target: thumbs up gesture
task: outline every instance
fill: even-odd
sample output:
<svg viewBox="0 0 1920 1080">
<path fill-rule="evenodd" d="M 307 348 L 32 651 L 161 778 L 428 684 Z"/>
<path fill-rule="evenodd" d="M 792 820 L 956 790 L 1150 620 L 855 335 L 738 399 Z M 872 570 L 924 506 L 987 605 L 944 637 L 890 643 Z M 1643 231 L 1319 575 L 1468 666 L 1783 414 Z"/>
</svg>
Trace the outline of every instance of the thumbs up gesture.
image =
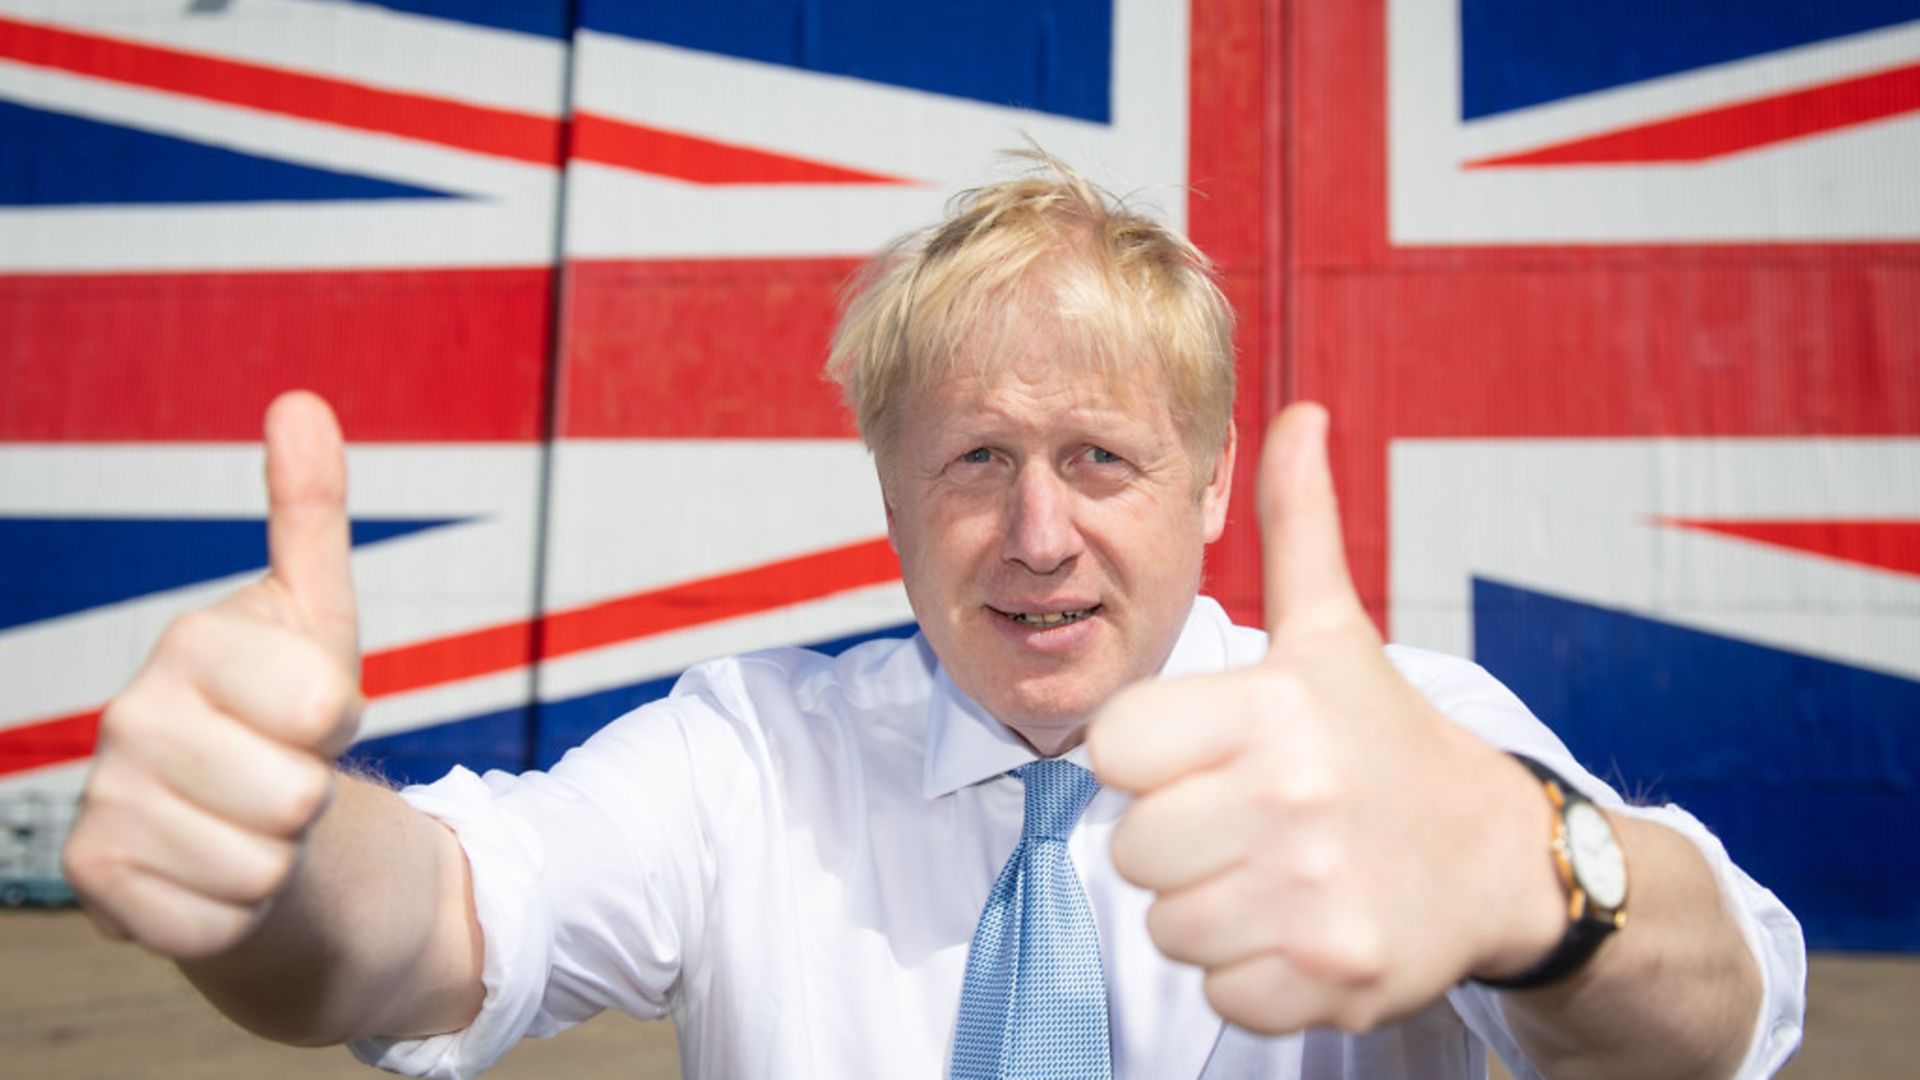
<svg viewBox="0 0 1920 1080">
<path fill-rule="evenodd" d="M 1552 947 L 1565 923 L 1545 846 L 1550 830 L 1546 800 L 1519 765 L 1446 719 L 1392 666 L 1348 576 L 1325 444 L 1328 416 L 1317 404 L 1286 409 L 1268 432 L 1258 486 L 1270 651 L 1260 665 L 1222 674 L 1139 683 L 1116 696 L 1095 719 L 1087 736 L 1095 770 L 1105 784 L 1137 795 L 1113 839 L 1113 857 L 1122 876 L 1156 893 L 1148 930 L 1166 956 L 1205 968 L 1207 997 L 1223 1018 L 1271 1035 L 1323 1024 L 1361 1031 L 1424 1007 L 1468 975 L 1519 971 Z"/>
<path fill-rule="evenodd" d="M 244 939 L 295 872 L 305 836 L 327 805 L 335 781 L 331 760 L 351 742 L 360 716 L 359 661 L 341 430 L 329 408 L 315 395 L 294 391 L 275 400 L 266 415 L 269 573 L 210 608 L 183 615 L 168 626 L 145 665 L 106 708 L 82 807 L 64 853 L 65 872 L 100 930 L 180 960 L 218 955 Z"/>
</svg>

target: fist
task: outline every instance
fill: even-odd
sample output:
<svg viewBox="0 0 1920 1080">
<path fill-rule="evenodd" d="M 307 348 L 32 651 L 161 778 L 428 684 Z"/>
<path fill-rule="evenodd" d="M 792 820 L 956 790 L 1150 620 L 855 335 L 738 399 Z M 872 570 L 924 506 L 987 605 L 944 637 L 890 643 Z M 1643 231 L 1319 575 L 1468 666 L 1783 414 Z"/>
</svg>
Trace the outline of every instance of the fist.
<svg viewBox="0 0 1920 1080">
<path fill-rule="evenodd" d="M 1104 783 L 1137 796 L 1113 837 L 1113 858 L 1122 876 L 1156 893 L 1148 929 L 1163 954 L 1205 968 L 1208 1000 L 1225 1019 L 1271 1035 L 1324 1024 L 1358 1032 L 1420 1009 L 1467 976 L 1518 970 L 1557 938 L 1557 889 L 1545 848 L 1550 829 L 1546 801 L 1521 767 L 1445 718 L 1395 670 L 1350 581 L 1325 449 L 1327 414 L 1316 405 L 1297 405 L 1284 412 L 1268 435 L 1261 468 L 1260 501 L 1269 655 L 1253 668 L 1202 677 L 1141 683 L 1116 696 L 1095 719 L 1087 735 L 1094 768 Z"/>
<path fill-rule="evenodd" d="M 332 759 L 352 741 L 361 707 L 355 601 L 350 575 L 344 456 L 339 426 L 324 401 L 297 391 L 276 399 L 266 416 L 269 573 L 210 608 L 181 616 L 167 628 L 144 666 L 104 710 L 93 767 L 64 854 L 64 870 L 91 919 L 108 936 L 131 939 L 175 959 L 200 959 L 223 952 L 246 937 L 296 870 L 304 839 L 328 803 L 334 782 Z"/>
</svg>

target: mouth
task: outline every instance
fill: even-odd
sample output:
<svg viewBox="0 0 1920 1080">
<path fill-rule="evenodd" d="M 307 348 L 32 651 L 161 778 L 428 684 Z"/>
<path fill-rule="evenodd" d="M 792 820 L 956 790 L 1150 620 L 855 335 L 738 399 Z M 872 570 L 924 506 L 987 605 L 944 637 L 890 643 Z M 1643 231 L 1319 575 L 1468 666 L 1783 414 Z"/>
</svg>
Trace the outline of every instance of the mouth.
<svg viewBox="0 0 1920 1080">
<path fill-rule="evenodd" d="M 997 614 L 1017 624 L 1028 627 L 1046 629 L 1081 621 L 1093 617 L 1103 609 L 1103 605 L 1096 604 L 1090 607 L 1078 609 L 1042 612 L 1007 611 L 996 608 L 989 608 Z"/>
</svg>

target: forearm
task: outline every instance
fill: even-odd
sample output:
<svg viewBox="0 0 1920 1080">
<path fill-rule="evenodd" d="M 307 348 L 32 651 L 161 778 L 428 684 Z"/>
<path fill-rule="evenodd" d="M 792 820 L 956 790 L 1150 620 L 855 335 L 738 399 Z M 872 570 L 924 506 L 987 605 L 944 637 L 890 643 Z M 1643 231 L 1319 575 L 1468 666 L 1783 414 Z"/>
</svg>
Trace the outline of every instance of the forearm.
<svg viewBox="0 0 1920 1080">
<path fill-rule="evenodd" d="M 1689 840 L 1663 826 L 1617 814 L 1611 815 L 1632 872 L 1628 926 L 1608 940 L 1582 972 L 1558 986 L 1503 994 L 1502 1007 L 1529 1061 L 1553 1080 L 1629 1076 L 1645 1078 L 1728 1077 L 1738 1068 L 1749 1043 L 1763 992 L 1760 972 L 1703 856 Z"/>
<path fill-rule="evenodd" d="M 477 1013 L 484 992 L 479 977 L 481 949 L 465 858 L 451 832 L 381 786 L 342 775 L 328 809 L 315 826 L 298 870 L 252 934 L 230 951 L 208 959 L 180 963 L 184 973 L 214 1005 L 244 1027 L 267 1038 L 300 1045 L 324 1045 L 370 1035 L 419 1035 L 459 1029 Z"/>
</svg>

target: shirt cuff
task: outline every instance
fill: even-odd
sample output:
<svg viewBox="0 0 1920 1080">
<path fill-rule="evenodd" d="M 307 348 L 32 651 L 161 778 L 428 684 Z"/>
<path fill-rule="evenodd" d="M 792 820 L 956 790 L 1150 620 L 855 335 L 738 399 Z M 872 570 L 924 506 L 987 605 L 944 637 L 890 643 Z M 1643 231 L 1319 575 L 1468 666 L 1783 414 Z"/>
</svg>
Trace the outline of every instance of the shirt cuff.
<svg viewBox="0 0 1920 1080">
<path fill-rule="evenodd" d="M 482 981 L 486 993 L 480 1012 L 464 1030 L 421 1038 L 371 1038 L 349 1042 L 349 1049 L 361 1062 L 404 1075 L 459 1080 L 474 1077 L 493 1065 L 527 1033 L 536 1020 L 547 978 L 550 915 L 539 883 L 542 859 L 538 838 L 523 825 L 497 811 L 493 786 L 464 767 L 458 767 L 432 785 L 408 787 L 399 793 L 413 807 L 447 825 L 456 835 L 470 866 L 473 898 L 483 941 Z"/>
<path fill-rule="evenodd" d="M 1805 1004 L 1806 953 L 1798 922 L 1775 896 L 1736 867 L 1719 840 L 1699 820 L 1677 806 L 1646 807 L 1624 805 L 1609 793 L 1604 803 L 1610 811 L 1672 828 L 1696 846 L 1710 867 L 1724 905 L 1735 922 L 1762 977 L 1762 999 L 1742 1064 L 1735 1076 L 1741 1080 L 1764 1080 L 1780 1069 L 1800 1044 Z M 1539 1080 L 1540 1075 L 1524 1057 L 1507 1024 L 1494 989 L 1469 981 L 1453 989 L 1448 996 L 1456 1010 L 1518 1080 Z M 1581 784 L 1591 799 L 1601 797 Z"/>
<path fill-rule="evenodd" d="M 1724 905 L 1739 929 L 1763 981 L 1761 1004 L 1737 1078 L 1763 1080 L 1774 1075 L 1797 1050 L 1803 1035 L 1807 957 L 1802 930 L 1796 918 L 1774 894 L 1737 868 L 1722 844 L 1697 818 L 1672 804 L 1662 807 L 1614 807 L 1615 812 L 1665 825 L 1684 836 L 1698 848 L 1712 870 Z"/>
</svg>

